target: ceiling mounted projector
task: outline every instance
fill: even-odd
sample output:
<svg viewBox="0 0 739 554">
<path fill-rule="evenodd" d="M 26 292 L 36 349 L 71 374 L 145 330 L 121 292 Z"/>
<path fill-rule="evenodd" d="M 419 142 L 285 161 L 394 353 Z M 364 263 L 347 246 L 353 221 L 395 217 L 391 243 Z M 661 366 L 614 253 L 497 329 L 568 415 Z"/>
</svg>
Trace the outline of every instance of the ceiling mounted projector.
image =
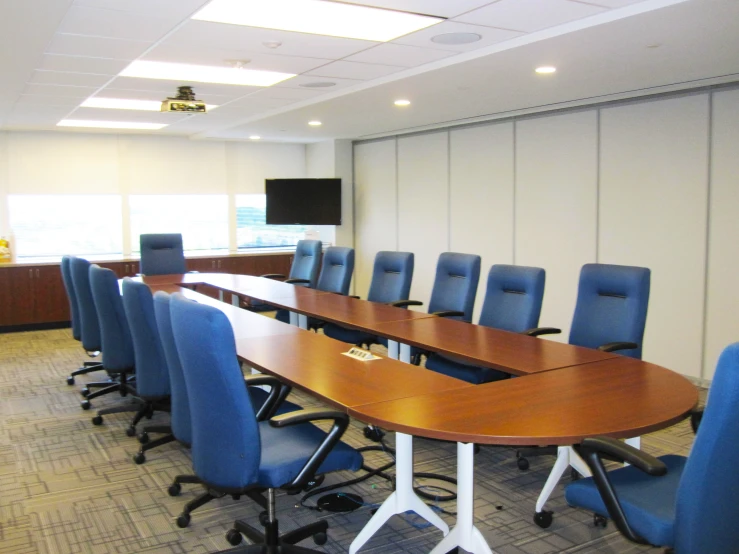
<svg viewBox="0 0 739 554">
<path fill-rule="evenodd" d="M 205 102 L 196 100 L 194 92 L 190 86 L 179 86 L 177 96 L 173 97 L 169 97 L 162 101 L 161 108 L 161 112 L 174 112 L 197 113 L 206 113 L 206 106 Z"/>
</svg>

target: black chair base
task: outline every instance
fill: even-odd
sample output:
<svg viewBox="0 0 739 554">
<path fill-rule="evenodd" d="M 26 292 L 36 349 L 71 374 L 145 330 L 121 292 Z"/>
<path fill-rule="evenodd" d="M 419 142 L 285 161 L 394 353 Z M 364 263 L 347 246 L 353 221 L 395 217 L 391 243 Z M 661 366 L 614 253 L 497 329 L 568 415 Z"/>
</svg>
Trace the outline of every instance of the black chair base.
<svg viewBox="0 0 739 554">
<path fill-rule="evenodd" d="M 317 545 L 325 544 L 327 540 L 328 523 L 323 519 L 281 535 L 277 531 L 277 520 L 270 522 L 265 511 L 260 516 L 260 520 L 264 527 L 264 533 L 244 521 L 238 520 L 234 523 L 234 527 L 228 531 L 226 538 L 231 544 L 236 545 L 240 543 L 243 535 L 254 544 L 227 551 L 242 552 L 253 554 L 301 554 L 314 553 L 323 551 L 296 546 L 297 543 L 312 537 Z"/>
<path fill-rule="evenodd" d="M 219 493 L 206 489 L 206 491 L 186 504 L 181 514 L 176 518 L 177 527 L 184 528 L 188 527 L 191 520 L 191 513 L 198 508 L 215 499 L 225 496 L 225 493 Z M 203 484 L 202 480 L 194 475 L 178 475 L 168 489 L 169 496 L 177 496 L 181 493 L 181 484 Z M 243 493 L 258 504 L 263 508 L 267 508 L 267 501 L 258 489 Z M 240 494 L 231 494 L 233 500 L 239 500 Z"/>
<path fill-rule="evenodd" d="M 75 381 L 75 377 L 81 375 L 97 371 L 103 370 L 104 368 L 102 362 L 92 362 L 88 361 L 83 363 L 83 367 L 81 367 L 71 373 L 67 378 L 67 385 L 74 385 Z"/>
<path fill-rule="evenodd" d="M 146 462 L 145 451 L 150 450 L 159 446 L 172 442 L 176 440 L 175 436 L 171 432 L 171 428 L 167 426 L 147 426 L 139 435 L 138 439 L 142 446 L 137 454 L 133 456 L 133 460 L 137 465 Z M 165 436 L 159 438 L 153 441 L 149 441 L 148 433 L 166 433 Z"/>
</svg>

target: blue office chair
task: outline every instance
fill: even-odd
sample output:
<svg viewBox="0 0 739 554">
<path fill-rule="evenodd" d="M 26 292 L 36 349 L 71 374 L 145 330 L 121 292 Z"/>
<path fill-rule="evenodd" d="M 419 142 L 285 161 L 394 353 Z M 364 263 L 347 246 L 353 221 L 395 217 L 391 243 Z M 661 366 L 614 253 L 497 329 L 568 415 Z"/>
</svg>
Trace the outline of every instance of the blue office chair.
<svg viewBox="0 0 739 554">
<path fill-rule="evenodd" d="M 116 388 L 122 397 L 137 394 L 134 384 L 135 366 L 135 355 L 129 326 L 124 309 L 117 278 L 112 270 L 92 264 L 89 269 L 89 280 L 100 327 L 104 368 L 114 382 Z M 136 412 L 138 420 L 149 412 L 146 403 L 134 396 L 131 404 L 121 405 L 100 410 L 92 420 L 94 425 L 102 425 L 104 415 L 127 412 Z M 135 423 L 127 429 L 127 434 L 132 437 L 135 433 Z M 88 395 L 88 399 L 94 395 L 93 394 Z"/>
<path fill-rule="evenodd" d="M 322 245 L 321 241 L 317 240 L 301 240 L 298 241 L 290 272 L 287 278 L 282 274 L 265 274 L 260 277 L 275 279 L 281 279 L 288 283 L 295 284 L 312 288 L 316 286 L 321 259 Z M 250 300 L 244 307 L 252 311 L 274 311 L 274 307 L 257 300 Z"/>
<path fill-rule="evenodd" d="M 143 405 L 134 418 L 126 433 L 132 436 L 136 433 L 136 426 L 143 415 L 150 416 L 155 410 L 170 411 L 170 377 L 155 318 L 152 294 L 148 286 L 141 282 L 134 281 L 129 278 L 124 278 L 122 286 L 122 296 L 125 315 L 128 322 L 133 345 L 136 374 L 136 395 L 143 401 Z M 145 462 L 145 451 L 173 441 L 175 439 L 170 426 L 147 426 L 138 438 L 142 445 L 140 451 L 133 457 L 134 463 L 141 464 Z M 149 441 L 148 433 L 163 433 L 166 435 L 151 442 Z"/>
<path fill-rule="evenodd" d="M 480 273 L 481 259 L 478 255 L 447 252 L 440 255 L 437 263 L 435 277 L 428 309 L 429 313 L 442 317 L 447 317 L 467 322 L 471 321 Z M 430 354 L 420 349 L 411 347 L 411 360 L 413 364 L 420 365 L 421 356 Z M 397 305 L 422 305 L 420 301 L 408 300 Z M 387 347 L 388 340 L 381 337 L 376 341 Z"/>
<path fill-rule="evenodd" d="M 536 327 L 540 316 L 545 284 L 545 272 L 542 268 L 508 265 L 492 265 L 488 277 L 485 298 L 478 325 L 519 333 L 534 335 L 541 332 Z M 509 374 L 489 368 L 479 367 L 436 353 L 428 355 L 425 368 L 474 384 L 480 384 L 509 378 Z"/>
<path fill-rule="evenodd" d="M 61 262 L 61 271 L 63 283 L 68 300 L 70 311 L 71 325 L 73 338 L 78 341 L 82 342 L 82 329 L 81 318 L 78 303 L 71 272 L 71 262 L 74 256 L 63 256 Z M 99 371 L 103 369 L 102 363 L 93 361 L 85 361 L 81 367 L 71 373 L 67 378 L 67 384 L 72 386 L 75 382 L 75 377 L 79 375 L 86 374 L 95 371 Z M 86 351 L 87 355 L 91 357 L 95 357 L 99 355 L 100 351 Z"/>
<path fill-rule="evenodd" d="M 386 251 L 381 251 L 376 254 L 373 268 L 372 279 L 367 297 L 368 301 L 394 305 L 399 302 L 408 300 L 414 268 L 414 253 Z M 368 346 L 376 341 L 376 336 L 362 331 L 347 328 L 328 322 L 324 327 L 324 333 L 329 337 L 359 346 L 364 345 Z"/>
<path fill-rule="evenodd" d="M 186 272 L 182 235 L 178 233 L 169 233 L 165 234 L 140 234 L 140 272 L 145 275 L 181 274 Z"/>
<path fill-rule="evenodd" d="M 227 494 L 242 494 L 257 489 L 268 489 L 267 516 L 264 520 L 265 533 L 261 532 L 244 522 L 237 521 L 226 537 L 232 545 L 240 544 L 243 532 L 250 540 L 261 544 L 245 551 L 301 554 L 310 550 L 290 546 L 310 536 L 320 545 L 326 542 L 327 523 L 324 519 L 280 537 L 275 513 L 275 489 L 300 490 L 317 474 L 340 470 L 358 470 L 362 464 L 362 458 L 358 451 L 339 441 L 350 421 L 346 413 L 322 408 L 303 410 L 274 417 L 268 421 L 258 422 L 250 398 L 243 384 L 243 376 L 237 360 L 233 330 L 225 315 L 214 307 L 197 304 L 176 293 L 171 300 L 172 327 L 186 382 L 192 418 L 192 458 L 195 472 L 210 489 Z M 331 429 L 327 434 L 309 421 L 334 421 Z M 278 379 L 266 375 L 260 377 L 277 388 L 281 386 Z"/>
<path fill-rule="evenodd" d="M 739 432 L 739 342 L 727 347 L 720 357 L 708 397 L 708 402 L 689 457 L 667 455 L 656 459 L 644 452 L 611 438 L 601 437 L 585 439 L 578 448 L 594 477 L 579 480 L 568 485 L 565 490 L 565 497 L 569 505 L 595 511 L 597 523 L 605 524 L 605 517 L 612 518 L 620 532 L 628 539 L 634 542 L 673 548 L 676 554 L 731 554 L 737 552 L 739 541 L 739 526 L 735 520 L 737 491 L 739 487 L 739 443 L 736 439 Z M 600 456 L 627 462 L 629 466 L 606 472 Z"/>
<path fill-rule="evenodd" d="M 324 253 L 320 273 L 316 286 L 316 290 L 344 295 L 348 294 L 354 268 L 354 263 L 355 257 L 353 248 L 343 247 L 328 247 Z M 278 310 L 276 314 L 275 318 L 282 322 L 289 323 L 289 312 L 286 310 Z M 321 326 L 322 322 L 313 318 L 309 318 L 308 322 L 309 328 L 315 328 Z"/>
<path fill-rule="evenodd" d="M 154 293 L 153 302 L 157 329 L 169 373 L 171 390 L 171 432 L 176 440 L 187 447 L 191 447 L 192 439 L 191 418 L 187 388 L 172 329 L 170 310 L 170 296 L 163 292 Z M 284 386 L 277 388 L 272 387 L 269 393 L 255 385 L 270 383 L 262 383 L 261 375 L 249 375 L 245 379 L 252 404 L 257 411 L 257 420 L 263 421 L 276 414 L 285 413 L 301 409 L 300 407 L 284 399 L 290 391 L 290 387 Z M 191 519 L 191 512 L 217 497 L 207 491 L 187 503 L 176 521 L 180 528 L 188 527 Z M 178 475 L 168 489 L 169 496 L 179 496 L 182 484 L 203 484 L 202 480 L 194 475 Z M 252 498 L 266 508 L 266 502 L 264 497 L 257 493 Z"/>
</svg>

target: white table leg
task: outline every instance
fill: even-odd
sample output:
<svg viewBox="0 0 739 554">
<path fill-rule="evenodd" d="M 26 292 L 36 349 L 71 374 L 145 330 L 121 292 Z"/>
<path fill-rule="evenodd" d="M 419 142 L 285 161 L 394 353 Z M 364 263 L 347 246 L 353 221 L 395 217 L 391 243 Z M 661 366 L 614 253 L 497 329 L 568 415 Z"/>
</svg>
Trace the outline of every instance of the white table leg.
<svg viewBox="0 0 739 554">
<path fill-rule="evenodd" d="M 392 340 L 388 340 L 388 358 L 394 359 L 402 361 L 406 363 L 410 363 L 411 352 L 411 348 L 409 345 L 400 343 Z"/>
<path fill-rule="evenodd" d="M 445 554 L 456 546 L 474 554 L 493 554 L 481 532 L 474 526 L 474 443 L 457 443 L 457 523 L 450 533 L 432 550 L 430 554 Z"/>
<path fill-rule="evenodd" d="M 223 302 L 224 300 L 224 291 L 219 289 L 218 292 L 219 301 Z"/>
<path fill-rule="evenodd" d="M 537 500 L 535 509 L 537 513 L 542 512 L 547 501 L 567 468 L 571 467 L 587 478 L 591 473 L 587 465 L 571 446 L 566 447 L 558 447 L 557 455 L 557 459 L 543 488 Z"/>
<path fill-rule="evenodd" d="M 396 432 L 396 489 L 383 503 L 363 529 L 351 543 L 349 553 L 354 554 L 382 527 L 389 518 L 396 514 L 401 514 L 407 511 L 413 511 L 441 530 L 445 535 L 449 533 L 449 529 L 446 523 L 426 504 L 413 492 L 413 459 L 412 436 Z"/>
<path fill-rule="evenodd" d="M 308 329 L 308 316 L 294 312 L 289 312 L 289 323 L 302 329 Z"/>
<path fill-rule="evenodd" d="M 234 294 L 232 294 L 231 297 L 231 303 L 233 306 L 240 307 L 240 298 L 238 295 Z"/>
</svg>

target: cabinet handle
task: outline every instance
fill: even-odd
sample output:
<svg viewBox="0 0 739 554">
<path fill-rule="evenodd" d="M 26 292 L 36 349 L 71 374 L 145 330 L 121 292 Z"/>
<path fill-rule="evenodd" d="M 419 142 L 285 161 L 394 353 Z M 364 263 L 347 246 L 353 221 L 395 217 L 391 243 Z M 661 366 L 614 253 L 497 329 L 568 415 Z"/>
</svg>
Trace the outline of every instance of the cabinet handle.
<svg viewBox="0 0 739 554">
<path fill-rule="evenodd" d="M 215 260 L 212 260 L 211 265 L 212 268 L 215 268 Z"/>
<path fill-rule="evenodd" d="M 40 276 L 40 271 L 37 267 L 36 272 L 36 277 L 39 278 Z"/>
<path fill-rule="evenodd" d="M 32 278 L 33 278 L 33 269 L 29 269 L 29 277 Z"/>
<path fill-rule="evenodd" d="M 124 266 L 124 274 L 126 274 L 126 276 L 129 272 L 129 266 L 130 265 L 126 264 Z"/>
<path fill-rule="evenodd" d="M 220 260 L 218 260 L 218 268 L 221 268 L 221 265 L 222 261 Z"/>
</svg>

